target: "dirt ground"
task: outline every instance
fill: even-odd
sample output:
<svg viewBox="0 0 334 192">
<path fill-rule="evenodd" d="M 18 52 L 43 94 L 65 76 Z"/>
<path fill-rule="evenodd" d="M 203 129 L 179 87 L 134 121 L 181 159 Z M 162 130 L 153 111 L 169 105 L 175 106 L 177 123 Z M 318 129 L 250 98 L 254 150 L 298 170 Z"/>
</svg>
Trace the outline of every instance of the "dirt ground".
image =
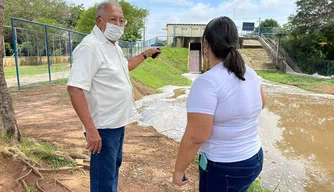
<svg viewBox="0 0 334 192">
<path fill-rule="evenodd" d="M 191 183 L 182 188 L 174 186 L 171 181 L 172 175 L 172 171 L 175 161 L 179 144 L 172 140 L 156 132 L 154 128 L 150 127 L 141 127 L 134 123 L 127 126 L 124 146 L 124 152 L 123 163 L 120 172 L 119 191 L 124 192 L 158 192 L 197 191 L 197 168 L 195 164 L 191 166 L 187 175 Z M 79 152 L 87 154 L 87 150 L 85 148 L 86 142 L 82 131 L 81 124 L 72 107 L 67 93 L 65 85 L 50 85 L 11 92 L 14 103 L 17 120 L 23 140 L 36 141 L 43 141 L 51 143 L 57 147 L 65 149 L 70 152 Z M 89 192 L 89 170 L 78 170 L 76 171 L 67 171 L 47 173 L 43 172 L 46 180 L 40 181 L 40 185 L 48 192 L 61 192 L 66 190 L 59 185 L 55 184 L 55 179 L 59 179 L 70 189 L 75 192 Z M 22 186 L 13 181 L 29 171 L 21 162 L 8 159 L 0 155 L 0 192 L 24 191 Z M 134 83 L 136 90 L 136 99 L 140 98 L 144 95 L 155 93 L 154 91 L 145 87 L 138 83 Z M 36 175 L 30 173 L 26 180 L 28 186 L 35 186 Z"/>
<path fill-rule="evenodd" d="M 324 86 L 320 86 L 320 90 L 321 88 L 325 94 L 330 94 L 334 95 L 334 86 L 326 85 L 322 85 Z"/>
</svg>

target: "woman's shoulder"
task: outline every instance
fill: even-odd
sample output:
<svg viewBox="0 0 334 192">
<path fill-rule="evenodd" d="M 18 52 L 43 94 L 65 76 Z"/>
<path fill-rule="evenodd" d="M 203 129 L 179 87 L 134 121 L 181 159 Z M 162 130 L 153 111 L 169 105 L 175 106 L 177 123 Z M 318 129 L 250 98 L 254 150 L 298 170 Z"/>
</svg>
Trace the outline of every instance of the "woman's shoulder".
<svg viewBox="0 0 334 192">
<path fill-rule="evenodd" d="M 254 72 L 256 71 L 249 66 L 250 65 L 245 64 L 246 68 L 246 71 L 250 71 Z"/>
<path fill-rule="evenodd" d="M 254 69 L 247 65 L 246 66 L 246 75 L 256 76 L 257 78 L 257 74 Z"/>
</svg>

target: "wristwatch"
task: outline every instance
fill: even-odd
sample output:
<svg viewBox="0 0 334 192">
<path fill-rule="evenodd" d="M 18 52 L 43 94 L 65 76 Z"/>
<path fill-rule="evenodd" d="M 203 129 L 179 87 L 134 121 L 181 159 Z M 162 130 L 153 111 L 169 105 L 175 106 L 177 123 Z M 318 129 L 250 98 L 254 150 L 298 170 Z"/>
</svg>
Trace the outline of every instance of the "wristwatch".
<svg viewBox="0 0 334 192">
<path fill-rule="evenodd" d="M 140 53 L 143 55 L 145 60 L 147 59 L 147 57 L 145 53 L 144 52 Z"/>
</svg>

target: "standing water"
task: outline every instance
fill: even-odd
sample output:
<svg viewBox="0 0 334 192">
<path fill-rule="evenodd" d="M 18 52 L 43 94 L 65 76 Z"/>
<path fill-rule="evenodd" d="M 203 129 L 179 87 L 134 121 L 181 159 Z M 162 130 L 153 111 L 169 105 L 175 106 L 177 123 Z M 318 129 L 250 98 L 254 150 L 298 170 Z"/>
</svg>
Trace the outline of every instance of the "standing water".
<svg viewBox="0 0 334 192">
<path fill-rule="evenodd" d="M 263 86 L 266 96 L 266 108 L 262 113 L 260 117 L 260 137 L 266 152 L 265 161 L 265 167 L 262 174 L 263 183 L 271 189 L 274 189 L 278 184 L 280 191 L 307 191 L 311 192 L 318 191 L 325 192 L 334 191 L 334 147 L 333 143 L 334 129 L 334 95 L 325 95 L 313 94 L 292 86 L 279 85 L 263 81 Z"/>
<path fill-rule="evenodd" d="M 264 168 L 260 176 L 261 180 L 265 187 L 272 190 L 277 189 L 281 191 L 303 191 L 312 192 L 317 191 L 326 192 L 334 191 L 334 146 L 332 143 L 334 135 L 334 96 L 314 94 L 307 92 L 295 87 L 275 84 L 262 79 L 262 83 L 266 97 L 266 107 L 262 112 L 260 116 L 259 132 L 265 154 Z M 152 126 L 159 132 L 180 142 L 186 126 L 186 108 L 185 101 L 191 87 L 182 87 L 168 86 L 161 89 L 162 93 L 145 97 L 136 103 L 140 117 L 139 124 L 146 126 Z M 180 95 L 175 95 L 175 90 L 181 90 L 186 94 Z M 192 76 L 188 78 L 194 79 L 197 76 Z"/>
</svg>

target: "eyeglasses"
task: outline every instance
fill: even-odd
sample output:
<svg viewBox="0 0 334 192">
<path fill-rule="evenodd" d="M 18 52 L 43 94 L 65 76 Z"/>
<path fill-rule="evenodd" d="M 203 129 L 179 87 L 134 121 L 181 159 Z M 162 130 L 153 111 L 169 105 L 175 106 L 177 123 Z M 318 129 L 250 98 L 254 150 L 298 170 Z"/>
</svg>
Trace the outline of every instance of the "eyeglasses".
<svg viewBox="0 0 334 192">
<path fill-rule="evenodd" d="M 125 19 L 119 19 L 119 20 L 114 17 L 105 17 L 99 16 L 100 18 L 104 18 L 109 19 L 105 22 L 109 22 L 113 24 L 117 24 L 117 23 L 122 26 L 128 25 L 127 24 L 127 20 Z"/>
</svg>

